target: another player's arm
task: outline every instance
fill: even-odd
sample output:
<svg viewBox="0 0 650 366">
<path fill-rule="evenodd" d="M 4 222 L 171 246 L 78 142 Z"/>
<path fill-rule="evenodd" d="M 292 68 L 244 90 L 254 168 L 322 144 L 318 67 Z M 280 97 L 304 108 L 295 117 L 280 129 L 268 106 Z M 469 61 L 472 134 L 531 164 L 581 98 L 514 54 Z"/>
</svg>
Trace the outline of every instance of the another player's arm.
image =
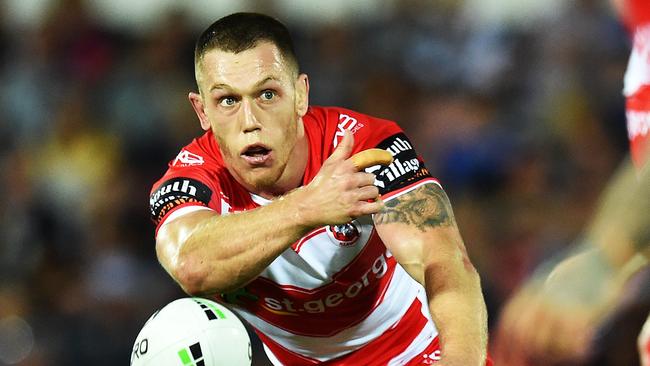
<svg viewBox="0 0 650 366">
<path fill-rule="evenodd" d="M 379 194 L 373 183 L 375 179 L 374 175 L 357 171 L 361 168 L 357 166 L 352 158 L 348 159 L 352 150 L 353 136 L 347 132 L 341 142 L 309 185 L 295 190 L 263 207 L 243 212 L 222 216 L 211 210 L 202 210 L 186 214 L 165 224 L 159 229 L 156 241 L 157 256 L 162 265 L 187 293 L 198 295 L 226 292 L 242 287 L 253 279 L 288 247 L 313 228 L 325 225 L 345 223 L 353 218 L 378 212 L 383 206 L 382 201 L 375 201 Z"/>
<path fill-rule="evenodd" d="M 597 314 L 604 313 L 612 308 L 628 279 L 650 263 L 650 227 L 647 215 L 650 210 L 650 164 L 637 171 L 629 160 L 625 160 L 610 181 L 601 198 L 594 217 L 586 231 L 586 245 L 574 247 L 574 253 L 554 266 L 546 281 L 546 290 L 550 292 L 562 292 L 566 293 L 563 297 L 585 302 Z M 538 275 L 545 275 L 543 271 Z M 588 281 L 583 283 L 577 280 Z"/>
<path fill-rule="evenodd" d="M 533 359 L 542 364 L 555 364 L 560 360 L 564 362 L 580 362 L 589 356 L 589 347 L 597 330 L 614 310 L 619 308 L 627 282 L 639 270 L 648 265 L 650 256 L 650 227 L 647 214 L 650 210 L 650 164 L 636 172 L 630 160 L 625 160 L 611 180 L 602 195 L 594 216 L 583 237 L 569 248 L 569 252 L 538 267 L 536 271 L 505 305 L 495 335 L 495 361 L 500 364 L 514 365 L 522 364 L 524 359 Z"/>
<path fill-rule="evenodd" d="M 629 261 L 636 253 L 650 258 L 650 227 L 647 216 L 650 211 L 650 163 L 637 170 L 629 160 L 625 160 L 611 180 L 603 195 L 591 224 L 586 232 L 590 242 L 594 243 L 603 252 L 613 267 L 620 267 Z"/>
<path fill-rule="evenodd" d="M 637 171 L 629 160 L 624 160 L 603 193 L 592 220 L 585 233 L 585 245 L 574 246 L 572 253 L 553 267 L 546 281 L 546 291 L 567 291 L 563 298 L 584 299 L 594 310 L 598 306 L 606 309 L 612 306 L 608 303 L 616 299 L 618 293 L 629 278 L 649 263 L 650 257 L 650 226 L 646 215 L 650 210 L 650 164 Z M 576 278 L 589 283 L 584 284 L 578 283 L 573 286 Z M 547 272 L 541 271 L 536 276 L 546 276 Z"/>
<path fill-rule="evenodd" d="M 442 354 L 442 365 L 483 365 L 486 358 L 487 334 L 487 316 L 478 274 L 469 259 L 462 239 L 458 230 L 448 197 L 438 184 L 425 184 L 409 192 L 386 202 L 384 208 L 374 216 L 377 231 L 397 260 L 411 276 L 423 285 L 426 290 L 431 314 L 438 328 Z"/>
</svg>

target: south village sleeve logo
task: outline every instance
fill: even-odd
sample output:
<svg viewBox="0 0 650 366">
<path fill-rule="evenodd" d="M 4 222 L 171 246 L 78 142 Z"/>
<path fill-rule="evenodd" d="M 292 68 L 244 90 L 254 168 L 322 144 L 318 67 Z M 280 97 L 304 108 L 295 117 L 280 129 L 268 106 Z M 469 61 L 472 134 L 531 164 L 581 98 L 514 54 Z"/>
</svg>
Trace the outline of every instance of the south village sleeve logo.
<svg viewBox="0 0 650 366">
<path fill-rule="evenodd" d="M 393 162 L 387 166 L 376 165 L 365 169 L 365 171 L 376 175 L 375 185 L 379 188 L 380 194 L 384 194 L 396 190 L 414 182 L 431 176 L 414 149 L 407 137 L 402 133 L 398 133 L 382 141 L 377 147 L 389 151 L 394 158 Z"/>
<path fill-rule="evenodd" d="M 150 197 L 150 203 L 151 217 L 155 223 L 159 223 L 166 214 L 176 207 L 183 204 L 193 202 L 208 206 L 213 192 L 206 185 L 195 179 L 182 177 L 184 178 L 173 178 L 164 182 Z"/>
</svg>

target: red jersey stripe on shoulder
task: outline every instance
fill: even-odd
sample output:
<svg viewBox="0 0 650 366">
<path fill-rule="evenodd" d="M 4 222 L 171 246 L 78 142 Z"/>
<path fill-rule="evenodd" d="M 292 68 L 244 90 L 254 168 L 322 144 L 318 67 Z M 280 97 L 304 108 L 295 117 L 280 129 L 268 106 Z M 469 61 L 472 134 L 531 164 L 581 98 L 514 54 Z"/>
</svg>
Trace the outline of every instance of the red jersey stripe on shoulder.
<svg viewBox="0 0 650 366">
<path fill-rule="evenodd" d="M 381 142 L 391 136 L 403 131 L 394 121 L 374 117 L 343 108 L 333 107 L 310 106 L 307 114 L 303 119 L 306 132 L 309 142 L 309 163 L 303 179 L 303 184 L 308 184 L 318 172 L 326 159 L 331 155 L 342 138 L 345 130 L 350 130 L 356 138 L 352 153 L 376 147 Z"/>
<path fill-rule="evenodd" d="M 435 178 L 427 178 L 420 180 L 402 188 L 385 194 L 381 196 L 382 200 L 386 201 L 392 199 L 401 195 L 417 188 L 425 184 L 432 184 L 430 183 L 436 184 L 441 187 L 442 187 L 438 180 Z"/>
<path fill-rule="evenodd" d="M 622 17 L 623 17 L 623 20 L 630 31 L 634 31 L 635 28 L 644 25 L 642 24 L 650 23 L 650 2 L 647 0 L 625 0 L 624 5 Z"/>
</svg>

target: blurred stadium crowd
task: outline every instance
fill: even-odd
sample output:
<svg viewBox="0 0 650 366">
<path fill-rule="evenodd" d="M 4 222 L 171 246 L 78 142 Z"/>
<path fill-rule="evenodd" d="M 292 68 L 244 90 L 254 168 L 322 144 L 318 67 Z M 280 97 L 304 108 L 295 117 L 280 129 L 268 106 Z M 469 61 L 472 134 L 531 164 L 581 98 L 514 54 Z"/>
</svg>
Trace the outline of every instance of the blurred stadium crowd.
<svg viewBox="0 0 650 366">
<path fill-rule="evenodd" d="M 136 33 L 110 28 L 95 20 L 82 0 L 55 1 L 36 27 L 10 27 L 5 20 L 12 16 L 0 5 L 0 365 L 126 365 L 135 336 L 152 311 L 182 294 L 156 261 L 152 226 L 148 216 L 148 196 L 151 186 L 182 146 L 202 132 L 185 96 L 193 88 L 193 41 L 204 24 L 195 24 L 184 12 L 171 10 L 148 32 Z M 568 0 L 554 16 L 536 23 L 488 26 L 473 21 L 462 1 L 399 1 L 387 17 L 321 24 L 291 24 L 303 70 L 310 75 L 312 104 L 342 106 L 400 122 L 433 172 L 447 189 L 468 249 L 482 276 L 492 326 L 497 322 L 500 306 L 537 264 L 561 250 L 580 234 L 605 183 L 627 151 L 622 81 L 629 51 L 628 36 L 604 0 Z M 272 1 L 264 1 L 261 11 L 276 15 Z"/>
</svg>

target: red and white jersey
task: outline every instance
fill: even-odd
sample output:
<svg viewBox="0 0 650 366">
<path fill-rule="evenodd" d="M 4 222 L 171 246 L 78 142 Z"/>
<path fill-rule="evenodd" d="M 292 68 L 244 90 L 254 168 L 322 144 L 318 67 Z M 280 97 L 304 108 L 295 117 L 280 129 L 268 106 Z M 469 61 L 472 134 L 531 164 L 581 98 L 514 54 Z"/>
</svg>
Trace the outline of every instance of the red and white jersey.
<svg viewBox="0 0 650 366">
<path fill-rule="evenodd" d="M 375 230 L 372 218 L 367 215 L 344 225 L 316 228 L 296 242 L 268 266 L 255 280 L 236 292 L 218 296 L 217 300 L 225 302 L 253 326 L 263 342 L 269 358 L 277 365 L 410 365 L 431 364 L 440 358 L 436 328 L 430 316 L 423 287 L 411 278 L 390 253 Z M 302 184 L 307 185 L 315 176 L 341 140 L 346 129 L 355 135 L 355 144 L 352 153 L 376 147 L 388 150 L 395 158 L 389 167 L 371 166 L 366 171 L 376 174 L 375 184 L 386 201 L 426 184 L 439 184 L 430 175 L 403 131 L 393 122 L 375 118 L 340 108 L 311 107 L 303 119 L 309 144 L 309 157 Z M 185 147 L 170 164 L 167 173 L 154 185 L 150 199 L 152 217 L 158 228 L 173 218 L 195 210 L 213 210 L 222 215 L 248 210 L 268 204 L 268 200 L 249 192 L 236 182 L 225 167 L 216 140 L 210 131 Z"/>
<path fill-rule="evenodd" d="M 633 37 L 633 46 L 624 80 L 624 94 L 627 100 L 626 105 L 627 126 L 632 158 L 637 166 L 642 165 L 650 149 L 650 0 L 624 0 L 623 20 Z"/>
</svg>

